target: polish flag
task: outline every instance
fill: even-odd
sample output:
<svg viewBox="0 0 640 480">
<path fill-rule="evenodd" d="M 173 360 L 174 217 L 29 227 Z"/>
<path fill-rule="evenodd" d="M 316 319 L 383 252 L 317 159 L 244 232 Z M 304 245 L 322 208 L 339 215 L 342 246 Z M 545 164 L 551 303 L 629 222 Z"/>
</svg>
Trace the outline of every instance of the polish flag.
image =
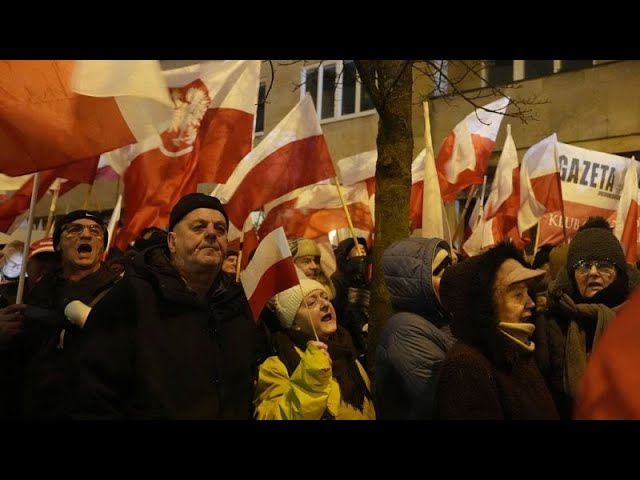
<svg viewBox="0 0 640 480">
<path fill-rule="evenodd" d="M 252 311 L 255 320 L 257 321 L 261 312 L 271 298 L 278 293 L 299 284 L 298 276 L 293 258 L 283 228 L 278 228 L 265 237 L 260 243 L 252 260 L 247 267 L 240 275 L 242 285 Z"/>
<path fill-rule="evenodd" d="M 560 179 L 556 159 L 556 149 L 557 137 L 555 133 L 529 148 L 524 156 L 520 171 L 520 207 L 517 218 L 518 228 L 521 235 L 527 230 L 538 223 L 539 219 L 546 213 L 561 210 L 562 206 L 562 196 L 560 188 Z"/>
<path fill-rule="evenodd" d="M 486 249 L 508 238 L 512 240 L 518 248 L 523 248 L 524 244 L 517 229 L 517 216 L 520 203 L 520 170 L 518 164 L 517 151 L 508 125 L 508 131 L 497 167 L 491 190 L 484 207 L 484 213 L 482 218 L 478 218 L 479 213 L 479 202 L 477 202 L 472 214 L 470 222 L 473 226 L 471 235 L 464 244 L 463 248 L 467 254 L 471 256 L 479 254 Z"/>
<path fill-rule="evenodd" d="M 182 196 L 197 190 L 198 183 L 223 182 L 242 158 L 250 151 L 253 137 L 253 123 L 257 101 L 260 61 L 237 61 L 213 61 L 164 72 L 175 107 L 170 127 L 162 133 L 137 144 L 122 148 L 107 154 L 109 164 L 123 179 L 125 186 L 125 204 L 124 225 L 117 235 L 116 244 L 122 251 L 148 226 L 166 227 L 171 209 Z"/>
<path fill-rule="evenodd" d="M 435 181 L 434 169 L 430 169 L 426 170 L 426 163 L 427 159 L 426 150 L 424 148 L 412 162 L 412 183 L 410 196 L 409 213 L 410 230 L 413 234 L 417 229 L 423 229 L 423 219 L 426 218 L 428 223 L 422 236 L 429 236 L 443 239 L 451 244 L 451 240 L 450 229 L 445 211 L 439 193 L 439 187 Z M 428 175 L 427 180 L 427 199 L 423 198 L 424 194 L 424 185 L 425 171 Z M 423 209 L 424 205 L 429 205 L 429 212 L 423 216 Z M 440 209 L 434 208 L 432 203 L 424 203 L 427 202 L 434 202 L 440 205 Z"/>
<path fill-rule="evenodd" d="M 510 101 L 508 97 L 503 97 L 493 102 L 477 109 L 460 122 L 444 140 L 436 157 L 436 164 L 442 197 L 445 202 L 452 202 L 459 192 L 471 185 L 482 184 L 503 116 Z"/>
<path fill-rule="evenodd" d="M 283 227 L 287 238 L 306 238 L 313 239 L 327 235 L 332 230 L 349 227 L 347 219 L 335 185 L 314 185 L 299 189 L 264 206 L 265 218 L 260 227 L 260 236 L 263 237 L 279 227 Z M 342 187 L 343 197 L 350 215 L 354 228 L 364 231 L 367 238 L 374 228 L 369 206 L 368 194 L 365 182 L 360 182 L 353 185 Z"/>
<path fill-rule="evenodd" d="M 29 210 L 33 186 L 33 174 L 13 178 L 0 174 L 0 190 L 14 190 L 13 194 L 8 194 L 6 199 L 0 205 L 0 232 L 12 233 L 22 222 L 25 213 Z M 94 160 L 87 160 L 40 172 L 40 176 L 37 194 L 37 200 L 41 199 L 58 178 L 65 180 L 60 187 L 60 196 L 81 183 L 93 183 L 96 174 L 98 158 L 94 156 Z"/>
<path fill-rule="evenodd" d="M 106 155 L 102 155 L 99 160 L 97 172 L 95 178 L 96 181 L 117 181 L 120 179 L 120 175 L 112 168 L 108 162 L 108 158 Z"/>
<path fill-rule="evenodd" d="M 371 179 L 375 179 L 377 156 L 377 150 L 364 152 L 348 157 L 342 158 L 336 162 L 336 168 L 338 177 L 342 185 L 351 185 Z"/>
<path fill-rule="evenodd" d="M 248 216 L 243 227 L 242 233 L 231 224 L 228 233 L 228 242 L 227 249 L 237 250 L 238 252 L 242 251 L 241 265 L 240 269 L 244 270 L 249 262 L 249 257 L 251 253 L 259 244 L 259 238 L 252 219 L 251 216 Z"/>
<path fill-rule="evenodd" d="M 249 213 L 282 196 L 298 188 L 337 176 L 310 94 L 307 94 L 287 115 L 240 163 L 224 186 L 215 193 L 224 204 L 231 223 L 237 226 L 243 224 Z"/>
<path fill-rule="evenodd" d="M 640 359 L 640 350 L 638 346 L 640 339 L 640 322 L 638 322 L 637 313 L 640 308 L 640 290 L 636 290 L 604 333 L 592 352 L 587 363 L 584 375 L 580 383 L 576 400 L 575 418 L 579 420 L 640 420 L 640 369 L 636 368 Z"/>
<path fill-rule="evenodd" d="M 3 120 L 0 126 L 0 173 L 16 176 L 66 165 L 119 147 L 137 142 L 166 128 L 171 118 L 172 104 L 157 60 L 117 61 L 16 60 L 0 62 L 0 116 Z"/>
<path fill-rule="evenodd" d="M 427 238 L 440 238 L 452 245 L 451 233 L 440 190 L 432 143 L 430 122 L 429 107 L 428 100 L 423 105 L 425 121 L 425 148 L 417 157 L 423 156 L 424 176 L 422 198 L 422 209 L 421 236 Z"/>
<path fill-rule="evenodd" d="M 638 177 L 635 158 L 631 158 L 625 176 L 623 189 L 617 210 L 614 233 L 620 242 L 625 253 L 625 257 L 627 262 L 633 265 L 637 263 L 638 217 Z"/>
</svg>

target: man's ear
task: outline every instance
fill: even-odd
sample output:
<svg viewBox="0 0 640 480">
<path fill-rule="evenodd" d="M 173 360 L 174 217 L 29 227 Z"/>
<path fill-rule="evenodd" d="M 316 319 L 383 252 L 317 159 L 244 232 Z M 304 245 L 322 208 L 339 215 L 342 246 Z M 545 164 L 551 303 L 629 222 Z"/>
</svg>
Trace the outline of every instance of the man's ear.
<svg viewBox="0 0 640 480">
<path fill-rule="evenodd" d="M 175 253 L 176 249 L 175 244 L 175 240 L 176 234 L 172 231 L 168 233 L 167 238 L 167 243 L 169 250 L 171 253 Z"/>
</svg>

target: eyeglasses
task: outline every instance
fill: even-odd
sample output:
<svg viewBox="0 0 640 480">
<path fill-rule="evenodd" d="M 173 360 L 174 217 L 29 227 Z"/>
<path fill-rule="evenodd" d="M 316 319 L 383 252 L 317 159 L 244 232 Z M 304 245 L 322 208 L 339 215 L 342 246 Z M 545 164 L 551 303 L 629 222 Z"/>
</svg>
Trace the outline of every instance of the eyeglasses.
<svg viewBox="0 0 640 480">
<path fill-rule="evenodd" d="M 593 266 L 595 266 L 598 272 L 603 276 L 607 277 L 612 276 L 615 271 L 615 266 L 612 262 L 608 261 L 592 261 L 582 260 L 574 263 L 574 269 L 576 273 L 580 276 L 587 276 L 590 272 Z"/>
<path fill-rule="evenodd" d="M 99 225 L 95 224 L 85 225 L 77 223 L 71 223 L 64 226 L 63 230 L 68 236 L 73 237 L 81 235 L 86 227 L 89 231 L 90 235 L 96 237 L 101 237 L 104 232 L 103 228 Z"/>
</svg>

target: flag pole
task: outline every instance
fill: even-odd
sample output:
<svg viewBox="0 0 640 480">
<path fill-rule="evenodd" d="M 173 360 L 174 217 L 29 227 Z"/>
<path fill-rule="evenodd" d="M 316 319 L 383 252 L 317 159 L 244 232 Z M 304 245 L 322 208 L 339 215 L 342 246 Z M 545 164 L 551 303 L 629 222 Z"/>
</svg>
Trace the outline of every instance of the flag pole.
<svg viewBox="0 0 640 480">
<path fill-rule="evenodd" d="M 316 341 L 320 341 L 316 330 L 311 317 L 311 312 L 306 300 L 302 286 L 299 282 L 298 284 L 299 288 L 302 294 L 303 302 L 306 308 L 306 310 L 308 314 L 308 320 L 312 328 L 313 333 L 315 337 Z"/>
<path fill-rule="evenodd" d="M 39 172 L 35 172 L 33 179 L 32 193 L 31 197 L 26 238 L 24 243 L 23 254 L 23 259 L 20 272 L 16 300 L 16 304 L 21 304 L 23 299 L 25 282 L 26 270 L 28 259 L 27 259 L 31 241 L 31 236 L 34 220 L 35 208 L 37 201 L 40 177 Z"/>
<path fill-rule="evenodd" d="M 50 236 L 53 224 L 53 218 L 56 208 L 57 202 L 59 195 L 61 185 L 59 179 L 56 179 L 55 184 L 56 184 L 50 206 L 48 215 L 47 222 L 45 229 L 45 238 Z"/>
<path fill-rule="evenodd" d="M 334 177 L 336 186 L 340 200 L 344 210 L 347 220 L 351 235 L 354 241 L 354 245 L 360 255 L 366 254 L 362 251 L 361 245 L 360 247 L 356 236 L 354 228 L 346 203 L 343 197 L 341 189 L 340 182 L 337 176 Z"/>
<path fill-rule="evenodd" d="M 236 271 L 235 279 L 236 283 L 240 283 L 240 272 L 241 268 L 242 256 L 244 244 L 244 225 L 243 227 L 240 239 L 239 250 L 237 258 Z"/>
<path fill-rule="evenodd" d="M 487 175 L 483 175 L 483 181 L 480 200 L 479 214 L 478 219 L 482 222 L 481 239 L 481 248 L 483 247 L 484 239 L 484 230 L 486 223 L 483 218 L 484 214 L 484 202 L 485 194 L 487 179 Z"/>
<path fill-rule="evenodd" d="M 559 173 L 560 172 L 557 155 L 557 141 L 554 145 L 554 160 L 556 169 L 558 185 L 560 197 L 561 205 L 561 210 L 563 233 L 563 243 L 566 244 L 568 243 L 568 237 L 566 229 L 565 212 L 564 207 L 564 203 L 562 191 L 562 182 Z"/>
</svg>

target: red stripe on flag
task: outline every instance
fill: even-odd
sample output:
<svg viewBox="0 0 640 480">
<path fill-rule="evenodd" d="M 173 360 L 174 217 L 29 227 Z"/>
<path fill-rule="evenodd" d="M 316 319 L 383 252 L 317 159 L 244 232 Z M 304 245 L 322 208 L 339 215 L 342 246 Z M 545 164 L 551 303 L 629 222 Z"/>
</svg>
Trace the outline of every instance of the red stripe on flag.
<svg viewBox="0 0 640 480">
<path fill-rule="evenodd" d="M 125 207 L 123 211 L 124 226 L 118 233 L 115 244 L 122 251 L 126 250 L 129 244 L 137 238 L 144 228 L 152 226 L 163 228 L 168 226 L 171 209 L 183 195 L 198 190 L 193 173 L 197 157 L 196 151 L 174 158 L 167 157 L 158 149 L 153 149 L 136 157 L 124 174 L 125 191 L 124 200 Z"/>
<path fill-rule="evenodd" d="M 272 265 L 263 273 L 249 301 L 250 306 L 255 320 L 257 319 L 271 297 L 280 292 L 297 285 L 299 282 L 292 257 L 287 257 Z"/>
<path fill-rule="evenodd" d="M 260 227 L 260 236 L 263 238 L 278 227 L 283 227 L 287 238 L 303 238 L 314 239 L 328 234 L 332 230 L 349 227 L 343 207 L 314 209 L 308 208 L 301 209 L 295 208 L 295 199 L 276 206 L 268 213 Z M 369 206 L 361 202 L 357 202 L 346 205 L 354 227 L 363 230 L 370 231 L 374 229 Z"/>
<path fill-rule="evenodd" d="M 263 206 L 268 202 L 273 200 L 303 186 L 313 184 L 336 175 L 324 135 L 318 135 L 295 141 L 286 145 L 267 156 L 251 169 L 241 181 L 225 207 L 231 222 L 238 226 L 243 225 L 246 218 L 253 211 Z M 298 167 L 291 169 L 296 160 L 300 166 L 305 161 L 305 168 Z"/>
<path fill-rule="evenodd" d="M 495 144 L 493 140 L 474 134 L 471 135 L 471 140 L 474 147 L 476 159 L 476 165 L 474 170 L 464 169 L 458 176 L 456 183 L 449 183 L 445 175 L 445 166 L 451 159 L 455 142 L 455 135 L 452 131 L 443 143 L 436 159 L 436 166 L 438 173 L 438 179 L 442 197 L 445 202 L 453 202 L 459 192 L 472 185 L 480 185 L 483 181 L 483 177 L 486 173 L 491 153 Z"/>
<path fill-rule="evenodd" d="M 224 108 L 213 108 L 208 110 L 202 121 L 199 134 L 202 139 L 200 146 L 200 156 L 196 172 L 200 183 L 226 183 L 228 179 L 242 158 L 251 151 L 253 139 L 254 115 L 240 110 Z"/>
<path fill-rule="evenodd" d="M 135 142 L 135 138 L 124 120 L 114 97 L 99 98 L 75 94 L 71 90 L 71 79 L 75 61 L 6 61 L 0 63 L 0 117 L 4 120 L 0 126 L 0 172 L 13 176 L 54 168 Z"/>
<path fill-rule="evenodd" d="M 411 190 L 409 210 L 410 230 L 412 232 L 417 229 L 422 227 L 423 194 L 424 186 L 423 180 L 412 184 Z"/>
</svg>

